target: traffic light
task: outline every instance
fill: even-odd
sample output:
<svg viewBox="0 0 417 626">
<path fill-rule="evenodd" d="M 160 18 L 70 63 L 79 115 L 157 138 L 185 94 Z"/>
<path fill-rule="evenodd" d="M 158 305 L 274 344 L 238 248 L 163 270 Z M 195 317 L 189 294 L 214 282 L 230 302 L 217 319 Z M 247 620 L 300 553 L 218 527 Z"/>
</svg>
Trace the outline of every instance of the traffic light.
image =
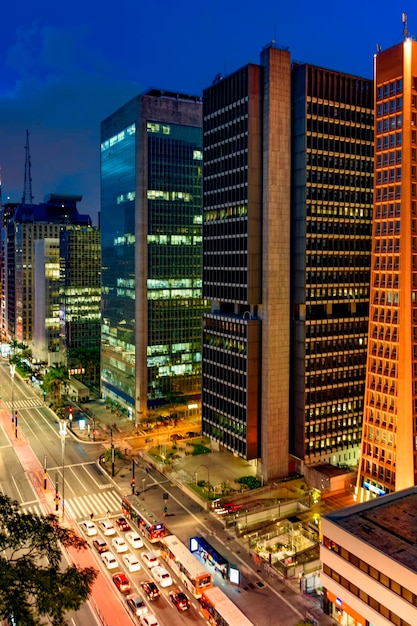
<svg viewBox="0 0 417 626">
<path fill-rule="evenodd" d="M 132 494 L 136 493 L 135 492 L 135 485 L 136 479 L 134 478 L 132 478 L 131 483 Z"/>
</svg>

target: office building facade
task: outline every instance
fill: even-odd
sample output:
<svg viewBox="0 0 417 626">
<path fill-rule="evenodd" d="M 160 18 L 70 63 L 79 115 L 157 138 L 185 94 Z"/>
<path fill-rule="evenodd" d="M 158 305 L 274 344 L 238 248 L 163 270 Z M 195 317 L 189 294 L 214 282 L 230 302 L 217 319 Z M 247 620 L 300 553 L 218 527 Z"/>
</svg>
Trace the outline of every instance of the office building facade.
<svg viewBox="0 0 417 626">
<path fill-rule="evenodd" d="M 370 317 L 362 446 L 358 480 L 358 498 L 365 499 L 406 488 L 417 483 L 417 204 L 417 43 L 406 37 L 403 42 L 375 55 L 375 184 L 370 297 Z"/>
<path fill-rule="evenodd" d="M 305 64 L 294 64 L 292 76 L 293 125 L 292 186 L 292 315 L 290 451 L 298 471 L 303 471 L 303 465 L 326 461 L 334 465 L 357 465 L 361 439 L 366 360 L 369 304 L 369 284 L 373 191 L 373 81 Z"/>
<path fill-rule="evenodd" d="M 102 250 L 102 392 L 126 410 L 136 422 L 142 421 L 155 407 L 199 395 L 201 386 L 201 317 L 205 306 L 202 296 L 202 104 L 199 98 L 155 90 L 151 90 L 135 98 L 101 123 L 101 179 L 102 195 L 101 218 Z"/>
<path fill-rule="evenodd" d="M 54 194 L 50 194 L 42 204 L 19 204 L 3 230 L 4 240 L 4 326 L 8 339 L 14 339 L 29 346 L 33 338 L 34 312 L 34 241 L 46 238 L 58 238 L 61 231 L 76 225 L 83 226 L 91 226 L 91 218 L 87 215 L 78 214 L 77 203 L 81 201 L 81 196 Z"/>
<path fill-rule="evenodd" d="M 60 233 L 59 247 L 60 261 L 60 351 L 65 357 L 65 361 L 70 368 L 75 368 L 86 359 L 82 357 L 83 350 L 87 356 L 89 350 L 98 367 L 101 338 L 101 238 L 99 229 L 95 227 L 70 228 Z"/>
<path fill-rule="evenodd" d="M 260 65 L 249 65 L 225 78 L 218 78 L 204 93 L 204 168 L 203 293 L 212 302 L 212 311 L 203 318 L 203 432 L 221 446 L 258 463 L 258 475 L 264 478 L 282 476 L 293 470 L 303 471 L 304 465 L 320 462 L 357 465 L 361 435 L 367 340 L 371 227 L 372 222 L 373 114 L 372 81 L 304 64 L 291 64 L 289 51 L 270 45 L 262 51 Z"/>
<path fill-rule="evenodd" d="M 289 352 L 290 250 L 290 82 L 291 72 L 289 51 L 271 44 L 262 51 L 260 65 L 249 65 L 225 78 L 218 78 L 203 94 L 204 159 L 203 293 L 211 302 L 211 311 L 203 317 L 203 326 L 202 430 L 219 446 L 257 463 L 257 473 L 264 478 L 287 475 L 288 469 Z"/>
<path fill-rule="evenodd" d="M 389 626 L 393 624 L 400 626 L 411 626 L 417 623 L 417 560 L 415 536 L 415 519 L 417 515 L 417 491 L 415 487 L 387 495 L 383 498 L 348 507 L 323 516 L 321 521 L 322 537 L 320 556 L 322 567 L 320 581 L 323 588 L 323 609 L 332 616 L 336 623 L 352 626 Z"/>
</svg>

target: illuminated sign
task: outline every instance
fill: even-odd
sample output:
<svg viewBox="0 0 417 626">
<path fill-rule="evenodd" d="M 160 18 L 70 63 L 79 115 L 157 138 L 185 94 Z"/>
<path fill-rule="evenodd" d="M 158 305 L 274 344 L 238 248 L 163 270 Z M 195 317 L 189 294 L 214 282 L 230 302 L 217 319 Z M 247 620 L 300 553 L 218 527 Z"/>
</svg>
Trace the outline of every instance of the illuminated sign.
<svg viewBox="0 0 417 626">
<path fill-rule="evenodd" d="M 385 495 L 386 492 L 384 490 L 377 487 L 368 482 L 365 481 L 363 484 L 364 488 L 367 489 L 372 492 L 375 493 L 380 496 Z"/>
<path fill-rule="evenodd" d="M 229 564 L 229 568 L 228 575 L 230 582 L 236 584 L 240 584 L 240 573 L 238 567 L 232 564 Z"/>
</svg>

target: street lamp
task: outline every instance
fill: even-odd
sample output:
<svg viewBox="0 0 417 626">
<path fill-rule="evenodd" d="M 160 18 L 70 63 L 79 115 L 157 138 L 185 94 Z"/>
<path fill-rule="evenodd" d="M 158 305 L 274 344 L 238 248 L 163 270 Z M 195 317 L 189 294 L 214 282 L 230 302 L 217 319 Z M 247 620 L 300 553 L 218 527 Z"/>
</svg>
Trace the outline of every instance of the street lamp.
<svg viewBox="0 0 417 626">
<path fill-rule="evenodd" d="M 62 517 L 64 521 L 65 509 L 65 478 L 64 474 L 65 466 L 65 439 L 67 431 L 67 425 L 65 419 L 61 419 L 60 424 L 59 433 L 61 438 L 62 458 Z"/>
<path fill-rule="evenodd" d="M 14 423 L 15 431 L 15 437 L 17 438 L 18 434 L 17 427 L 17 411 L 15 414 L 14 405 L 14 379 L 16 368 L 15 364 L 10 364 L 11 387 L 12 405 L 12 428 Z"/>
</svg>

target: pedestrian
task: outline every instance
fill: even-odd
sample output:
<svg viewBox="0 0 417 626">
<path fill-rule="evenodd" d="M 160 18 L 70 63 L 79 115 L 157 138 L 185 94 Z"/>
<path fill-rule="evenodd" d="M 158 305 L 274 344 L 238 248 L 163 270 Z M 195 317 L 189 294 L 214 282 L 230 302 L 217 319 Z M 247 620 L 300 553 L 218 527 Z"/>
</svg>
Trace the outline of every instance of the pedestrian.
<svg viewBox="0 0 417 626">
<path fill-rule="evenodd" d="M 92 513 L 90 513 L 90 520 L 93 520 L 94 514 Z"/>
</svg>

